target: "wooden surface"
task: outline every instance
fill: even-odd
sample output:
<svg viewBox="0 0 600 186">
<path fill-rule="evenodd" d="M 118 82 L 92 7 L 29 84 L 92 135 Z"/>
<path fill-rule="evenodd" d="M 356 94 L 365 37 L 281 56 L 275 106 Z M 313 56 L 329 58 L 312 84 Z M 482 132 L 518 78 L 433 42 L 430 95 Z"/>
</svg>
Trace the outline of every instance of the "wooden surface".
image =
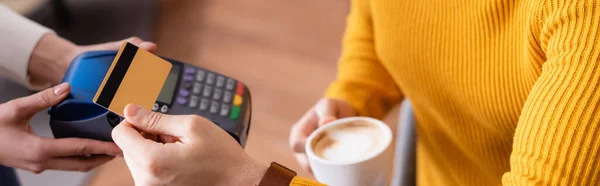
<svg viewBox="0 0 600 186">
<path fill-rule="evenodd" d="M 289 131 L 294 122 L 320 98 L 328 84 L 334 79 L 344 26 L 349 4 L 347 0 L 306 0 L 300 1 L 278 0 L 179 0 L 175 1 L 163 1 L 159 7 L 156 24 L 155 39 L 159 47 L 158 54 L 208 68 L 241 80 L 248 84 L 253 97 L 253 108 L 252 127 L 246 148 L 246 152 L 267 166 L 272 160 L 282 163 L 297 171 L 299 175 L 312 178 L 309 174 L 301 170 L 294 158 L 293 153 L 288 146 Z M 134 185 L 123 159 L 117 159 L 101 167 L 90 181 L 90 185 L 96 186 L 113 185 Z M 387 122 L 395 122 L 394 113 Z"/>
</svg>

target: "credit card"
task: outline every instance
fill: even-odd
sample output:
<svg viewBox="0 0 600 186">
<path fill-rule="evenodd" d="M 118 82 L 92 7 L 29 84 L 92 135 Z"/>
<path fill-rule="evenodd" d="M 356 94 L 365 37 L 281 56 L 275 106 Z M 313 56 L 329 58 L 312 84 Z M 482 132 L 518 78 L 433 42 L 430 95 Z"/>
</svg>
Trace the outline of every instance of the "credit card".
<svg viewBox="0 0 600 186">
<path fill-rule="evenodd" d="M 172 67 L 171 63 L 163 59 L 128 42 L 124 42 L 112 63 L 99 88 L 94 97 L 93 102 L 121 116 L 124 116 L 124 109 L 127 104 L 133 103 L 150 110 L 156 101 Z"/>
</svg>

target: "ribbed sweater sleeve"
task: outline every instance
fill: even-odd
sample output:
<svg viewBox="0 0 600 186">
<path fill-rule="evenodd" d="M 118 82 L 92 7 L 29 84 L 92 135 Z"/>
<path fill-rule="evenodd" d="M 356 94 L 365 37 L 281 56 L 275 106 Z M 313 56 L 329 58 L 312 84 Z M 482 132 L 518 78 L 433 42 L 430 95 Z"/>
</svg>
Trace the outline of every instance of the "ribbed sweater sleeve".
<svg viewBox="0 0 600 186">
<path fill-rule="evenodd" d="M 296 176 L 292 181 L 289 186 L 325 186 L 325 185 L 315 181 L 308 179 L 302 177 Z"/>
<path fill-rule="evenodd" d="M 325 96 L 331 98 L 340 99 L 349 102 L 359 115 L 381 118 L 386 114 L 388 110 L 398 103 L 403 97 L 399 89 L 389 73 L 380 62 L 375 51 L 373 25 L 370 11 L 369 0 L 352 0 L 350 12 L 347 18 L 347 24 L 343 40 L 342 53 L 338 63 L 338 71 L 336 80 L 329 86 Z"/>
<path fill-rule="evenodd" d="M 536 59 L 541 59 L 542 70 L 524 105 L 515 133 L 512 153 L 510 159 L 511 172 L 505 173 L 502 180 L 504 185 L 595 185 L 599 183 L 600 162 L 598 158 L 600 154 L 600 41 L 600 2 L 596 0 L 552 0 L 543 5 L 536 19 L 538 22 L 533 31 L 537 36 L 530 40 L 531 49 L 540 55 L 532 58 L 534 64 Z"/>
</svg>

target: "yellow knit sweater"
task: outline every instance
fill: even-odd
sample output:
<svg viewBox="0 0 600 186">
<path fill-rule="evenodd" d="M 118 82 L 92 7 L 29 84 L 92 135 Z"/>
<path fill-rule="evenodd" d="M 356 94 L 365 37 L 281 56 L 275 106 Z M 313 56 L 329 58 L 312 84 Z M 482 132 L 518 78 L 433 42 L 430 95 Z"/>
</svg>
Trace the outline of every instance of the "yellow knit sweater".
<svg viewBox="0 0 600 186">
<path fill-rule="evenodd" d="M 381 118 L 404 97 L 412 101 L 418 123 L 417 162 L 417 180 L 419 185 L 600 185 L 600 0 L 464 0 L 352 0 L 337 79 L 329 88 L 325 96 L 347 101 L 362 115 Z M 293 185 L 314 185 L 299 177 Z"/>
</svg>

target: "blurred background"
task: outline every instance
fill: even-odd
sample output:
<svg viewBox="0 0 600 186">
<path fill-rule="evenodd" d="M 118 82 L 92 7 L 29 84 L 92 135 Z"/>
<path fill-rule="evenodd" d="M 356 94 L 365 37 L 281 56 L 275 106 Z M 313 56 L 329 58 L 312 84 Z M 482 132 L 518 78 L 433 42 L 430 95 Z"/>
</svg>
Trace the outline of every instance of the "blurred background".
<svg viewBox="0 0 600 186">
<path fill-rule="evenodd" d="M 323 94 L 326 87 L 335 77 L 337 59 L 339 55 L 345 20 L 349 7 L 349 0 L 305 0 L 299 1 L 277 0 L 75 0 L 0 0 L 4 4 L 35 21 L 53 29 L 60 35 L 78 44 L 91 44 L 123 39 L 132 36 L 156 42 L 158 46 L 157 54 L 214 70 L 245 82 L 249 87 L 253 97 L 253 107 L 252 126 L 246 149 L 251 156 L 266 165 L 273 161 L 277 161 L 297 171 L 300 176 L 313 177 L 300 169 L 288 145 L 289 129 Z M 18 174 L 23 185 L 45 185 L 49 186 L 90 185 L 96 186 L 113 185 L 134 185 L 123 159 L 116 159 L 89 173 L 79 173 L 55 171 L 47 171 L 38 175 L 19 170 Z M 3 93 L 0 102 L 28 94 L 28 90 L 2 79 L 0 89 Z M 48 124 L 48 117 L 46 112 L 36 115 L 32 124 L 37 134 L 52 136 Z M 398 114 L 391 114 L 385 122 L 395 123 Z"/>
</svg>

